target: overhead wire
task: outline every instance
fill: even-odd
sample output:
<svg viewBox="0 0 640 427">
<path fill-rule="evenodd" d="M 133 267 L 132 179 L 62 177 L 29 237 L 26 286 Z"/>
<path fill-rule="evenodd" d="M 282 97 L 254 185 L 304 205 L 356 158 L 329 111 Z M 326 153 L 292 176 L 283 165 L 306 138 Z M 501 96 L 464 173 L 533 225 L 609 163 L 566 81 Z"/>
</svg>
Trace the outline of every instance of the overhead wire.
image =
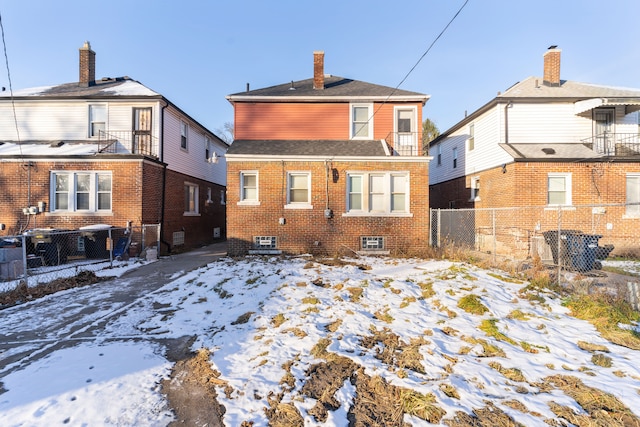
<svg viewBox="0 0 640 427">
<path fill-rule="evenodd" d="M 443 35 L 460 14 L 470 0 L 465 0 L 464 2 L 458 10 L 431 43 L 418 60 L 413 66 L 406 74 L 403 79 L 399 82 L 387 97 L 378 107 L 373 113 L 367 122 L 368 124 L 383 106 L 387 103 L 392 96 L 407 79 L 417 67 L 427 54 L 428 54 L 435 44 Z"/>
</svg>

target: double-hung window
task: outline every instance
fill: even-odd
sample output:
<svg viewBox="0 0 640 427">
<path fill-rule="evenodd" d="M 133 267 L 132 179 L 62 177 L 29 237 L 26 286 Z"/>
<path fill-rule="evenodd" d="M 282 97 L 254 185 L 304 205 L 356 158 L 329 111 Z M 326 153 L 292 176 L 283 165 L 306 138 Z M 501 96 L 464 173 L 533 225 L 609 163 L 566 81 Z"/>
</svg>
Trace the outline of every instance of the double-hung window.
<svg viewBox="0 0 640 427">
<path fill-rule="evenodd" d="M 640 217 L 640 174 L 627 174 L 626 179 L 626 211 L 625 213 L 627 217 Z"/>
<path fill-rule="evenodd" d="M 470 123 L 472 124 L 469 124 L 469 131 L 468 146 L 468 150 L 470 151 L 474 150 L 475 146 L 475 128 L 474 123 Z"/>
<path fill-rule="evenodd" d="M 373 104 L 351 104 L 351 128 L 350 135 L 351 139 L 373 139 L 373 119 L 372 114 Z"/>
<path fill-rule="evenodd" d="M 106 131 L 107 113 L 107 109 L 106 105 L 91 104 L 93 105 L 89 105 L 89 137 L 96 137 L 100 136 L 100 132 L 104 133 Z"/>
<path fill-rule="evenodd" d="M 111 172 L 102 171 L 98 172 L 94 171 L 81 171 L 76 172 L 68 171 L 53 171 L 51 174 L 51 199 L 52 201 L 51 212 L 81 212 L 85 213 L 100 212 L 110 212 L 112 208 L 112 177 Z"/>
<path fill-rule="evenodd" d="M 310 172 L 289 172 L 287 175 L 287 208 L 311 208 L 311 176 Z"/>
<path fill-rule="evenodd" d="M 188 126 L 186 122 L 181 122 L 180 129 L 180 145 L 181 149 L 186 150 L 188 149 Z"/>
<path fill-rule="evenodd" d="M 405 216 L 410 215 L 409 208 L 409 174 L 405 172 L 377 172 L 373 173 L 361 172 L 347 172 L 347 215 L 376 215 Z"/>
<path fill-rule="evenodd" d="M 548 173 L 548 205 L 555 206 L 568 206 L 572 204 L 571 183 L 571 173 Z"/>
<path fill-rule="evenodd" d="M 209 137 L 207 136 L 205 136 L 205 161 L 210 162 L 211 160 L 211 141 Z"/>
<path fill-rule="evenodd" d="M 199 215 L 199 186 L 196 184 L 185 182 L 184 185 L 184 198 L 185 202 L 184 213 L 186 215 Z"/>
<path fill-rule="evenodd" d="M 253 205 L 259 204 L 258 177 L 258 171 L 241 171 L 240 174 L 240 195 L 238 204 Z"/>
</svg>

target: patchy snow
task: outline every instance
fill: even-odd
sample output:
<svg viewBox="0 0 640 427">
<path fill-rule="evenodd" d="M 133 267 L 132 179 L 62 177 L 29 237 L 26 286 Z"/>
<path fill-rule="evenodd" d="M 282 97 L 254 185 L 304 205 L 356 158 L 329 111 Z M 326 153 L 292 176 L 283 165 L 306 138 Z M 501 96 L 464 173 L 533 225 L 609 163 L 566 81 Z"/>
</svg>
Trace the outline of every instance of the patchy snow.
<svg viewBox="0 0 640 427">
<path fill-rule="evenodd" d="M 544 393 L 531 385 L 551 375 L 572 375 L 587 385 L 613 394 L 636 415 L 640 417 L 639 352 L 615 345 L 603 339 L 590 323 L 572 318 L 560 301 L 547 294 L 543 303 L 522 298 L 518 291 L 527 285 L 487 270 L 456 262 L 362 257 L 340 267 L 314 263 L 302 257 L 290 259 L 249 257 L 242 260 L 226 258 L 189 272 L 127 307 L 94 337 L 77 340 L 22 369 L 8 374 L 1 380 L 6 391 L 0 395 L 0 426 L 89 425 L 167 425 L 173 418 L 160 392 L 159 381 L 169 375 L 170 366 L 156 340 L 196 336 L 192 349 L 209 348 L 212 366 L 231 389 L 218 388 L 218 400 L 226 409 L 224 424 L 235 427 L 246 421 L 255 427 L 268 425 L 264 410 L 270 393 L 284 393 L 283 401 L 293 403 L 309 425 L 348 426 L 347 409 L 355 397 L 355 388 L 347 381 L 334 397 L 344 406 L 332 412 L 324 425 L 307 413 L 316 401 L 300 393 L 308 368 L 321 361 L 310 354 L 320 340 L 329 339 L 328 351 L 346 357 L 363 367 L 368 375 L 379 375 L 394 385 L 436 395 L 436 404 L 446 411 L 445 418 L 492 403 L 525 426 L 549 426 L 543 420 L 556 417 L 549 406 L 550 402 L 583 411 L 574 399 L 559 390 Z M 361 339 L 387 327 L 404 342 L 420 337 L 426 341 L 420 349 L 424 371 L 392 369 L 377 358 L 375 349 L 363 347 Z M 0 311 L 0 321 L 11 326 L 11 334 L 19 334 L 28 304 Z M 592 361 L 593 353 L 579 348 L 578 340 L 609 348 L 612 368 L 597 367 Z M 489 311 L 483 315 L 468 314 L 457 306 L 461 298 L 476 294 Z M 478 328 L 485 319 L 494 319 L 499 330 L 516 344 L 491 338 Z M 493 362 L 521 371 L 527 382 L 510 381 L 489 364 Z M 492 342 L 504 352 L 504 356 L 482 357 L 482 348 L 470 339 Z M 297 379 L 292 390 L 283 389 L 284 363 L 292 362 L 290 373 Z M 60 297 L 59 315 L 62 320 L 76 289 Z M 440 388 L 445 384 L 454 387 L 460 398 L 449 398 Z M 505 405 L 509 401 L 519 401 L 528 411 L 522 412 Z M 414 425 L 433 425 L 414 417 L 404 418 Z M 516 309 L 525 314 L 524 320 L 507 316 Z M 57 319 L 34 320 L 49 325 Z M 522 343 L 531 346 L 526 352 Z"/>
<path fill-rule="evenodd" d="M 0 146 L 0 155 L 5 156 L 16 155 L 37 155 L 45 157 L 54 156 L 79 155 L 89 155 L 96 154 L 99 149 L 99 144 L 83 143 L 67 143 L 63 144 L 58 147 L 53 147 L 49 144 L 43 143 L 25 143 L 19 144 L 6 142 Z"/>
<path fill-rule="evenodd" d="M 125 80 L 122 84 L 105 88 L 101 91 L 108 95 L 135 96 L 159 96 L 158 93 L 150 89 L 138 82 L 133 80 Z"/>
</svg>

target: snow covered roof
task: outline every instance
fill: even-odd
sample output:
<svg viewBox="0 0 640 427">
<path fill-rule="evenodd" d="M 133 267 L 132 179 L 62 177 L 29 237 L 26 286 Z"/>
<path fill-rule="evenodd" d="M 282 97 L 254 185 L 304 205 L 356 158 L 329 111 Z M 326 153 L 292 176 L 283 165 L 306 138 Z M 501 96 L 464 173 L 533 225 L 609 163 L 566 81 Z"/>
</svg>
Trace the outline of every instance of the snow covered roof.
<svg viewBox="0 0 640 427">
<path fill-rule="evenodd" d="M 96 142 L 84 141 L 26 141 L 21 143 L 8 142 L 0 143 L 0 156 L 32 156 L 53 157 L 68 156 L 91 155 L 97 154 L 99 150 L 99 146 Z"/>
<path fill-rule="evenodd" d="M 85 87 L 80 85 L 76 82 L 50 86 L 42 86 L 17 90 L 12 93 L 8 91 L 0 92 L 0 98 L 9 98 L 13 94 L 13 98 L 26 98 L 37 97 L 54 98 L 67 97 L 71 98 L 94 97 L 110 97 L 114 96 L 123 97 L 160 97 L 161 95 L 138 82 L 128 77 L 120 77 L 116 78 L 104 78 L 95 82 L 95 84 Z"/>
</svg>

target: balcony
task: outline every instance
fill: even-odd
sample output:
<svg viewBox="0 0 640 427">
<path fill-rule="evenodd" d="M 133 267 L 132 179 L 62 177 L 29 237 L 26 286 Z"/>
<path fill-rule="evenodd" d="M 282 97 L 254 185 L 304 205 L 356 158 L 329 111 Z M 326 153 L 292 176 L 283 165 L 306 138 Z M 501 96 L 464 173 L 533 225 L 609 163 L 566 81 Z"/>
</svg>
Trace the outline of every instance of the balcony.
<svg viewBox="0 0 640 427">
<path fill-rule="evenodd" d="M 640 155 L 640 134 L 636 133 L 610 133 L 606 132 L 580 141 L 589 146 L 593 150 L 599 154 L 605 156 L 620 157 L 624 157 Z"/>
<path fill-rule="evenodd" d="M 158 158 L 159 143 L 158 138 L 152 135 L 147 131 L 99 131 L 99 153 L 127 154 L 139 154 L 151 157 Z"/>
<path fill-rule="evenodd" d="M 392 132 L 387 135 L 386 141 L 393 150 L 393 155 L 400 156 L 419 156 L 423 154 L 419 149 L 418 139 L 419 137 L 418 132 Z"/>
</svg>

